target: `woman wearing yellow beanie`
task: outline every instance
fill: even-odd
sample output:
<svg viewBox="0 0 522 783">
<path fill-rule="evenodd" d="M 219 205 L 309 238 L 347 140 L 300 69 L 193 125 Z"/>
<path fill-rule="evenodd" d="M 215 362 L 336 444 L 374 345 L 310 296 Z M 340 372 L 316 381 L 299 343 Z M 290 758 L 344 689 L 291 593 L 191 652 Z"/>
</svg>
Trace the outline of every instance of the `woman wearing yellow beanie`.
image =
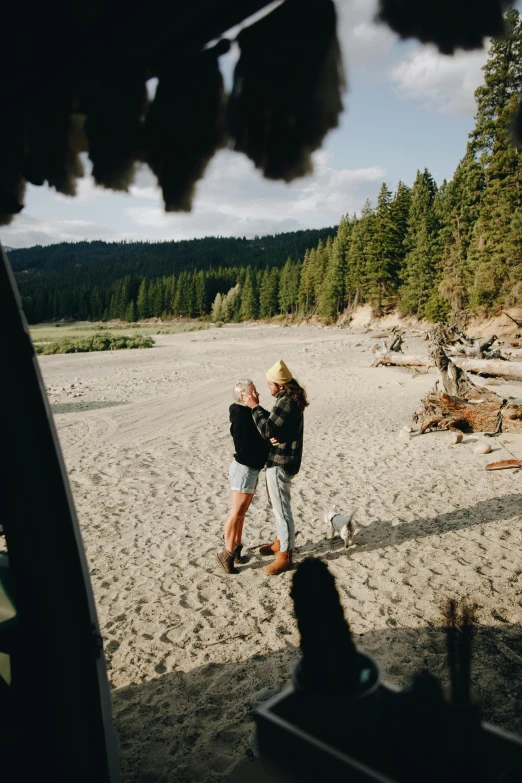
<svg viewBox="0 0 522 783">
<path fill-rule="evenodd" d="M 265 373 L 271 394 L 277 399 L 270 413 L 260 406 L 257 392 L 243 396 L 244 402 L 252 411 L 254 421 L 261 435 L 271 443 L 268 459 L 266 463 L 266 479 L 268 495 L 274 512 L 276 524 L 276 537 L 273 543 L 262 546 L 259 550 L 261 554 L 276 554 L 276 559 L 264 571 L 272 576 L 291 569 L 295 536 L 295 527 L 291 506 L 291 480 L 298 473 L 301 464 L 303 444 L 304 417 L 303 413 L 308 404 L 305 390 L 292 375 L 285 362 L 281 359 Z"/>
</svg>

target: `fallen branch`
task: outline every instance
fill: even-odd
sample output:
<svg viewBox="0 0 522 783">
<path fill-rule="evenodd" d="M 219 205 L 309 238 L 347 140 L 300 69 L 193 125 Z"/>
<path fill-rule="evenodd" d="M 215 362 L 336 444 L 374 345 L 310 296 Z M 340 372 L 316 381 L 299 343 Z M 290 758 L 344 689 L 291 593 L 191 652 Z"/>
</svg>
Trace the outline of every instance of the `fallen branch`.
<svg viewBox="0 0 522 783">
<path fill-rule="evenodd" d="M 451 357 L 454 365 L 464 370 L 478 374 L 514 378 L 522 378 L 522 362 L 480 359 L 473 359 L 458 357 Z M 392 366 L 425 367 L 429 368 L 435 366 L 435 362 L 432 358 L 398 354 L 399 353 L 387 351 L 385 352 L 377 353 L 374 361 L 371 367 L 376 367 L 381 365 Z"/>
<path fill-rule="evenodd" d="M 503 312 L 504 316 L 505 315 L 517 325 L 517 327 L 522 328 L 522 321 L 520 321 L 511 316 L 510 314 L 504 311 Z"/>
<path fill-rule="evenodd" d="M 210 642 L 197 642 L 193 645 L 196 647 L 203 648 L 229 642 L 238 639 L 243 639 L 247 638 L 255 632 L 251 631 L 252 632 L 240 634 L 235 636 L 227 637 L 216 641 Z"/>
<path fill-rule="evenodd" d="M 406 366 L 409 367 L 434 367 L 435 365 L 434 361 L 428 357 L 422 357 L 400 354 L 396 352 L 385 351 L 377 354 L 372 366 L 373 367 L 377 367 L 381 365 Z"/>
</svg>

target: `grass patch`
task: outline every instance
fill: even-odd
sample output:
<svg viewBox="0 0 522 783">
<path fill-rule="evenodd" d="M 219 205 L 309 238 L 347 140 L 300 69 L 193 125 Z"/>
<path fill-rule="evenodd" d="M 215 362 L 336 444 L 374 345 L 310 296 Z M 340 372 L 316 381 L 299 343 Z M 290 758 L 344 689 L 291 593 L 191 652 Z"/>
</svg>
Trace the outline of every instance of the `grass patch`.
<svg viewBox="0 0 522 783">
<path fill-rule="evenodd" d="M 154 345 L 154 341 L 152 337 L 148 335 L 135 334 L 131 336 L 121 335 L 116 336 L 110 334 L 96 333 L 88 337 L 81 339 L 74 339 L 66 337 L 57 341 L 41 343 L 35 343 L 35 352 L 40 355 L 46 355 L 102 351 L 128 349 L 150 348 Z"/>
<path fill-rule="evenodd" d="M 208 329 L 210 324 L 196 321 L 188 322 L 142 323 L 103 323 L 99 322 L 85 323 L 66 323 L 54 324 L 44 323 L 31 326 L 30 331 L 33 343 L 53 342 L 67 338 L 75 339 L 79 337 L 85 337 L 100 333 L 118 336 L 122 335 L 135 336 L 137 331 L 142 335 L 173 334 Z"/>
<path fill-rule="evenodd" d="M 177 323 L 170 325 L 165 325 L 164 327 L 156 328 L 155 334 L 172 334 L 205 330 L 210 328 L 210 324 L 206 323 Z"/>
</svg>

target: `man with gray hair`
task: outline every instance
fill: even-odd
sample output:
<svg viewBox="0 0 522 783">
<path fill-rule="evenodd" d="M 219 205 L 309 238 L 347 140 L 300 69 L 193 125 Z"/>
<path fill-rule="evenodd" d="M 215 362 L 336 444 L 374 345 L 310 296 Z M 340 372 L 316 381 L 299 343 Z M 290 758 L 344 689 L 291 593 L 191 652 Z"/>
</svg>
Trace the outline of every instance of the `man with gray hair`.
<svg viewBox="0 0 522 783">
<path fill-rule="evenodd" d="M 234 441 L 235 453 L 229 471 L 232 494 L 232 507 L 224 530 L 225 549 L 217 555 L 218 561 L 227 574 L 237 574 L 238 570 L 234 565 L 243 562 L 241 557 L 242 543 L 242 534 L 245 516 L 257 486 L 259 471 L 263 468 L 267 458 L 269 445 L 259 433 L 249 409 L 245 404 L 244 397 L 257 393 L 251 378 L 238 379 L 233 388 L 234 403 L 230 407 L 230 431 Z"/>
</svg>

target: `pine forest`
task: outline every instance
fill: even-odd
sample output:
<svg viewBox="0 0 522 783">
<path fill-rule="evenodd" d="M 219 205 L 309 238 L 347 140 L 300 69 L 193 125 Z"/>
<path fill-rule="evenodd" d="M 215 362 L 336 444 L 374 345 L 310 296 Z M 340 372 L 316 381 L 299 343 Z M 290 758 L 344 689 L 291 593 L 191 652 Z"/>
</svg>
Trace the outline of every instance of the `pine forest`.
<svg viewBox="0 0 522 783">
<path fill-rule="evenodd" d="M 343 215 L 337 227 L 284 234 L 254 240 L 217 238 L 166 243 L 76 243 L 16 250 L 9 254 L 29 322 L 58 319 L 134 321 L 154 317 L 206 318 L 221 322 L 271 318 L 277 314 L 303 318 L 314 315 L 324 323 L 333 323 L 344 311 L 364 302 L 383 313 L 396 308 L 401 314 L 445 322 L 462 310 L 485 316 L 508 306 L 522 305 L 522 153 L 513 140 L 512 128 L 522 87 L 522 24 L 517 10 L 507 12 L 509 36 L 491 43 L 482 86 L 477 89 L 475 125 L 468 139 L 465 152 L 450 181 L 437 185 L 428 170 L 419 171 L 411 186 L 399 181 L 394 192 L 383 182 L 375 205 L 367 201 L 359 215 Z"/>
</svg>

